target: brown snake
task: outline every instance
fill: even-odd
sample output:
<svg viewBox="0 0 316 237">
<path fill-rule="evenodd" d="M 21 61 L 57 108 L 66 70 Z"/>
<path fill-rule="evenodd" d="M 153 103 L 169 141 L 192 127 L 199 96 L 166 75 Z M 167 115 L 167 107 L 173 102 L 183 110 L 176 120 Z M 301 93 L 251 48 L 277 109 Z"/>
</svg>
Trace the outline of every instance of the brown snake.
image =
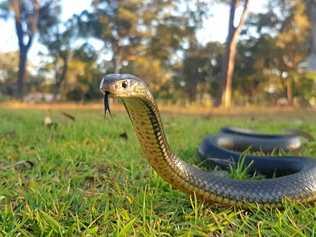
<svg viewBox="0 0 316 237">
<path fill-rule="evenodd" d="M 224 177 L 220 177 L 213 173 L 204 171 L 181 160 L 172 152 L 167 141 L 158 109 L 153 97 L 145 83 L 140 79 L 132 75 L 126 74 L 113 74 L 103 77 L 100 87 L 103 94 L 107 96 L 112 96 L 120 99 L 124 105 L 127 111 L 137 135 L 146 159 L 160 176 L 174 187 L 189 194 L 194 194 L 200 199 L 209 202 L 216 202 L 221 204 L 247 206 L 251 204 L 260 204 L 270 206 L 280 205 L 284 199 L 288 199 L 305 203 L 315 201 L 316 197 L 316 161 L 310 158 L 288 158 L 296 164 L 298 168 L 298 172 L 281 177 L 259 180 L 248 180 L 242 181 Z"/>
</svg>

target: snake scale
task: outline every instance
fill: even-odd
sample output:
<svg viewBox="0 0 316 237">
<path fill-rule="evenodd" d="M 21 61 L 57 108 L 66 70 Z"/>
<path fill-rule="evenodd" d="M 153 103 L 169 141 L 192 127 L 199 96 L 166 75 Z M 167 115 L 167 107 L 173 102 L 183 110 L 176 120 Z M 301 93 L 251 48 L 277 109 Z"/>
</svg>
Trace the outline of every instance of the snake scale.
<svg viewBox="0 0 316 237">
<path fill-rule="evenodd" d="M 226 177 L 222 177 L 213 172 L 208 172 L 187 163 L 176 156 L 170 148 L 163 127 L 157 105 L 145 82 L 138 77 L 128 74 L 111 74 L 105 76 L 102 80 L 100 87 L 101 92 L 105 95 L 117 98 L 122 102 L 128 114 L 136 133 L 145 157 L 153 168 L 161 177 L 175 188 L 191 195 L 195 195 L 199 199 L 211 203 L 217 203 L 225 205 L 248 206 L 254 204 L 260 204 L 266 206 L 278 206 L 282 204 L 284 199 L 287 199 L 304 203 L 312 202 L 316 200 L 316 160 L 306 157 L 266 157 L 264 160 L 254 156 L 246 156 L 246 162 L 253 162 L 255 167 L 266 173 L 271 172 L 271 166 L 275 165 L 280 169 L 291 170 L 290 174 L 284 176 L 258 180 L 237 180 Z M 214 137 L 207 137 L 202 143 L 199 149 L 200 155 L 205 158 L 209 156 L 218 155 L 216 158 L 233 161 L 239 159 L 239 154 L 214 145 L 217 144 Z"/>
</svg>

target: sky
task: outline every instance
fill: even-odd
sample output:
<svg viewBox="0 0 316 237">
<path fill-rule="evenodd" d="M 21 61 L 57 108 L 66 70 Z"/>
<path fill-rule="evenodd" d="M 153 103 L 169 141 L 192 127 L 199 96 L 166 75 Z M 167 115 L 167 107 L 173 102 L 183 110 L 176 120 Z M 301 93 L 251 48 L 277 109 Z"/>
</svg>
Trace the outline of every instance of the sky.
<svg viewBox="0 0 316 237">
<path fill-rule="evenodd" d="M 227 33 L 229 14 L 229 10 L 226 5 L 218 4 L 214 4 L 211 10 L 212 12 L 212 16 L 204 22 L 203 28 L 197 32 L 197 36 L 200 42 L 203 44 L 210 41 L 217 41 L 224 42 L 226 37 Z M 0 53 L 18 50 L 18 46 L 14 22 L 13 20 L 5 21 L 0 19 Z M 74 14 L 78 13 L 77 14 L 86 9 L 89 9 L 92 0 L 61 0 L 62 6 L 62 20 L 66 20 Z M 44 47 L 38 43 L 37 39 L 35 38 L 33 45 L 30 50 L 29 55 L 29 59 L 37 61 L 39 52 L 45 49 Z M 250 12 L 254 12 L 255 13 L 264 11 L 266 0 L 251 0 L 249 8 Z"/>
</svg>

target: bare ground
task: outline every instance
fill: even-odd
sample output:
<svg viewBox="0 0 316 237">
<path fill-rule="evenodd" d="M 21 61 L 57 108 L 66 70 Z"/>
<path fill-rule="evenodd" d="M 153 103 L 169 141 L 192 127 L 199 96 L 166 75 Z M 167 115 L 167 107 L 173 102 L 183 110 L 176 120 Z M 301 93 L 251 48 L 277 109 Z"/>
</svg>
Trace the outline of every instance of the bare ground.
<svg viewBox="0 0 316 237">
<path fill-rule="evenodd" d="M 308 108 L 288 107 L 266 106 L 258 106 L 236 107 L 229 109 L 218 108 L 195 105 L 184 106 L 182 105 L 174 105 L 158 104 L 159 109 L 163 113 L 173 114 L 192 115 L 199 115 L 208 117 L 213 115 L 220 116 L 249 115 L 247 116 L 256 115 L 262 115 L 266 116 L 270 115 L 285 116 L 310 116 L 316 115 L 316 108 Z M 18 109 L 25 110 L 23 109 L 40 110 L 103 110 L 103 103 L 73 103 L 69 102 L 63 103 L 32 103 L 10 102 L 0 102 L 0 108 L 11 109 Z M 118 112 L 123 112 L 124 108 L 121 104 L 117 103 L 111 103 L 111 110 Z"/>
</svg>

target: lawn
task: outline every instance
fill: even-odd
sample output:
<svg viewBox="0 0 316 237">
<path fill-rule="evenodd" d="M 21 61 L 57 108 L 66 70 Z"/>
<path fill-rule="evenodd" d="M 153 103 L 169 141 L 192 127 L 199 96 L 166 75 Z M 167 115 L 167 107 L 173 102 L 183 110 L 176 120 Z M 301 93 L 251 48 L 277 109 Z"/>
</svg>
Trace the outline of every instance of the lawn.
<svg viewBox="0 0 316 237">
<path fill-rule="evenodd" d="M 288 203 L 281 209 L 263 209 L 259 207 L 248 210 L 233 208 L 227 208 L 204 204 L 172 188 L 158 176 L 141 156 L 140 147 L 126 113 L 114 113 L 113 118 L 104 118 L 102 111 L 90 110 L 68 110 L 67 112 L 75 117 L 75 122 L 66 117 L 59 110 L 49 111 L 1 109 L 0 114 L 0 181 L 0 235 L 5 236 L 217 236 L 316 236 L 316 205 L 306 206 Z M 197 147 L 202 138 L 209 133 L 215 133 L 222 127 L 227 125 L 252 128 L 268 132 L 280 132 L 292 128 L 299 128 L 311 133 L 316 137 L 315 113 L 300 113 L 296 115 L 292 113 L 277 115 L 209 116 L 211 117 L 193 116 L 162 115 L 170 145 L 181 158 L 195 164 L 200 165 L 197 159 Z M 316 142 L 309 142 L 300 155 L 316 156 Z M 49 128 L 42 124 L 47 115 L 58 125 Z"/>
</svg>

